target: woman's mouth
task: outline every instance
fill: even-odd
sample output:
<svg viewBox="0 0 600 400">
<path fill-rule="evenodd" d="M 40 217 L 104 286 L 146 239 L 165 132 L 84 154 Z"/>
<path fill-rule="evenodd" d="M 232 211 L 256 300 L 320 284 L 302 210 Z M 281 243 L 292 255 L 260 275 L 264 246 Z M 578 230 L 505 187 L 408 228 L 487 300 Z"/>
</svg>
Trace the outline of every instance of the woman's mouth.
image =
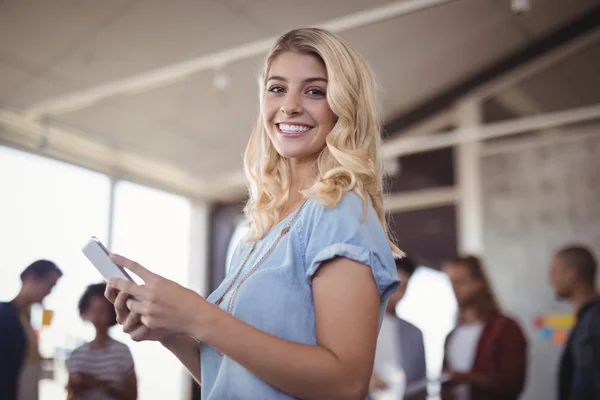
<svg viewBox="0 0 600 400">
<path fill-rule="evenodd" d="M 284 123 L 275 123 L 278 132 L 285 137 L 293 138 L 302 136 L 309 132 L 313 127 L 306 125 L 302 124 Z"/>
</svg>

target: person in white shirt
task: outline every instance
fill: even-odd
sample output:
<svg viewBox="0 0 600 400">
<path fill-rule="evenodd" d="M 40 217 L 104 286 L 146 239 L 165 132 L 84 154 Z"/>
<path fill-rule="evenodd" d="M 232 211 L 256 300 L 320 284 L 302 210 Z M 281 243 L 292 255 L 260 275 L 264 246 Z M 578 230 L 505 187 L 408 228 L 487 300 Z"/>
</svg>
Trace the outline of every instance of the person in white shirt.
<svg viewBox="0 0 600 400">
<path fill-rule="evenodd" d="M 444 267 L 452 285 L 459 308 L 457 327 L 447 336 L 443 366 L 445 375 L 449 378 L 442 387 L 442 400 L 518 400 L 524 388 L 527 365 L 527 341 L 518 322 L 504 314 L 499 306 L 480 259 L 474 256 L 464 256 L 447 263 Z"/>
<path fill-rule="evenodd" d="M 426 380 L 426 364 L 423 337 L 421 330 L 409 322 L 397 316 L 396 307 L 405 294 L 409 280 L 416 268 L 412 260 L 406 258 L 396 259 L 396 267 L 401 283 L 400 287 L 389 299 L 381 329 L 378 338 L 373 375 L 371 382 L 371 397 L 376 398 L 384 397 L 383 393 L 397 392 L 399 386 L 410 388 L 412 384 L 421 383 Z M 425 399 L 427 394 L 425 388 L 405 398 L 416 399 Z M 394 393 L 394 399 L 398 398 L 397 393 Z"/>
<path fill-rule="evenodd" d="M 68 386 L 69 400 L 135 400 L 137 396 L 137 379 L 134 368 L 134 362 L 129 348 L 124 344 L 113 339 L 109 335 L 109 328 L 116 324 L 116 313 L 112 305 L 104 296 L 106 285 L 105 283 L 89 285 L 79 302 L 79 310 L 82 318 L 94 325 L 96 332 L 94 340 L 79 347 L 72 352 L 67 362 L 67 367 L 69 374 Z"/>
</svg>

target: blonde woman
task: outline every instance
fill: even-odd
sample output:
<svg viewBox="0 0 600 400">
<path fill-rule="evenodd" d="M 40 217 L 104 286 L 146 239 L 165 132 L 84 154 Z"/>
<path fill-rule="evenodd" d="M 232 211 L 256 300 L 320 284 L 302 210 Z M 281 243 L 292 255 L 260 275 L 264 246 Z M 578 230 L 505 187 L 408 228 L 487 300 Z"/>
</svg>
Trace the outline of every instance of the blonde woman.
<svg viewBox="0 0 600 400">
<path fill-rule="evenodd" d="M 380 125 L 375 104 L 373 79 L 364 59 L 340 37 L 320 29 L 299 29 L 285 34 L 276 43 L 267 58 L 261 81 L 260 115 L 245 152 L 245 163 L 250 195 L 245 211 L 249 221 L 250 234 L 234 253 L 229 272 L 219 288 L 205 300 L 197 294 L 159 276 L 120 256 L 114 256 L 115 262 L 141 276 L 144 287 L 118 280 L 112 282 L 105 295 L 115 304 L 119 321 L 134 340 L 157 340 L 176 355 L 202 387 L 202 399 L 364 399 L 367 394 L 373 363 L 378 331 L 388 297 L 397 289 L 398 281 L 393 255 L 401 253 L 388 238 L 383 207 L 380 156 Z"/>
</svg>

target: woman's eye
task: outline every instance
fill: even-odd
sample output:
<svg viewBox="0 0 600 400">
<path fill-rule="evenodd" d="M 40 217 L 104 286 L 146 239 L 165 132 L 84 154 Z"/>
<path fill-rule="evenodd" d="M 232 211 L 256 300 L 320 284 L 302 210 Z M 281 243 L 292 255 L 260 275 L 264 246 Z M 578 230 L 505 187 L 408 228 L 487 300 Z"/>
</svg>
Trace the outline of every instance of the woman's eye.
<svg viewBox="0 0 600 400">
<path fill-rule="evenodd" d="M 319 88 L 312 88 L 308 90 L 307 91 L 306 93 L 312 96 L 322 97 L 326 95 L 325 91 Z"/>
<path fill-rule="evenodd" d="M 275 85 L 271 86 L 267 89 L 270 92 L 276 93 L 280 93 L 284 91 L 283 87 Z"/>
</svg>

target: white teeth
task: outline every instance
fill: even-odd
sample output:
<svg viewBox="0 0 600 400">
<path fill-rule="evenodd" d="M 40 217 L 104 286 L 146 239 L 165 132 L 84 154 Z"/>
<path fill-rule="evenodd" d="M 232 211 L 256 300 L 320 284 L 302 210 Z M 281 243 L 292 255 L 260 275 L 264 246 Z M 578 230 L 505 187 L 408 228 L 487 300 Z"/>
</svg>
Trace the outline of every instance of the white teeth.
<svg viewBox="0 0 600 400">
<path fill-rule="evenodd" d="M 301 132 L 306 132 L 311 129 L 310 128 L 305 126 L 299 125 L 279 124 L 279 129 L 284 132 L 294 133 Z"/>
</svg>

